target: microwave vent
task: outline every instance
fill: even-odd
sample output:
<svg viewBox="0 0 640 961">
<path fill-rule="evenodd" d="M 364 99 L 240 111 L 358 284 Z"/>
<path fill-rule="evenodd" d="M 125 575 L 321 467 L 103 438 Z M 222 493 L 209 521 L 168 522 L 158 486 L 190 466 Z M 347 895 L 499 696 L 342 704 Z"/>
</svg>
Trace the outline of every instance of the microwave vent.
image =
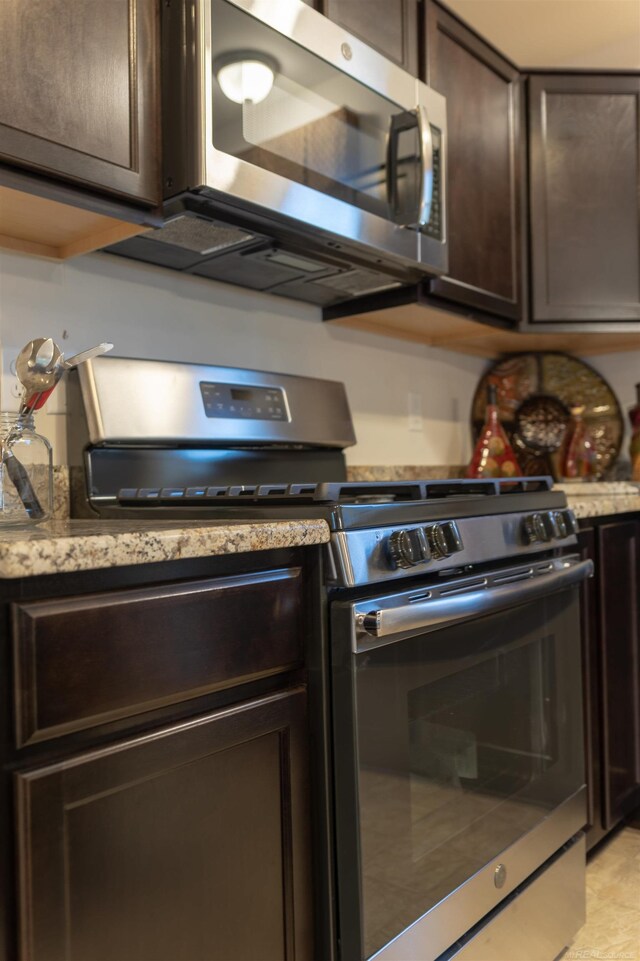
<svg viewBox="0 0 640 961">
<path fill-rule="evenodd" d="M 356 296 L 394 288 L 402 285 L 400 281 L 390 278 L 387 274 L 362 268 L 355 268 L 346 272 L 323 278 L 315 282 L 329 287 L 333 290 L 342 294 Z"/>
<path fill-rule="evenodd" d="M 211 220 L 207 220 L 197 217 L 183 215 L 170 220 L 165 226 L 153 232 L 148 238 L 198 253 L 203 256 L 231 248 L 255 240 L 255 235 L 247 231 Z"/>
</svg>

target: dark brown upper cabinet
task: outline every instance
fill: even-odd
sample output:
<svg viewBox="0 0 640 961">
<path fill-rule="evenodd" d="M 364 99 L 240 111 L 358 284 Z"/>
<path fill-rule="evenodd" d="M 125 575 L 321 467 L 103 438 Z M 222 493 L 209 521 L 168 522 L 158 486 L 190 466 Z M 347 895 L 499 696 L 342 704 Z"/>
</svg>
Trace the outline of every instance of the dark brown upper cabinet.
<svg viewBox="0 0 640 961">
<path fill-rule="evenodd" d="M 417 76 L 419 59 L 418 44 L 418 0 L 317 0 L 315 6 L 327 17 L 358 37 L 412 74 Z"/>
<path fill-rule="evenodd" d="M 72 183 L 83 188 L 151 207 L 158 205 L 160 197 L 159 103 L 158 96 L 158 5 L 156 0 L 47 0 L 26 4 L 20 0 L 4 0 L 0 5 L 0 87 L 4 92 L 0 100 L 0 162 Z"/>
<path fill-rule="evenodd" d="M 517 69 L 472 31 L 431 0 L 426 0 L 426 81 L 447 98 L 448 128 L 448 179 L 447 184 L 449 271 L 447 276 L 430 282 L 430 294 L 513 322 L 521 320 L 524 300 L 523 257 L 525 246 L 524 225 L 526 152 L 523 125 L 523 83 Z"/>
<path fill-rule="evenodd" d="M 530 78 L 530 200 L 532 256 L 533 321 L 587 323 L 631 322 L 640 320 L 640 76 L 541 75 Z"/>
</svg>

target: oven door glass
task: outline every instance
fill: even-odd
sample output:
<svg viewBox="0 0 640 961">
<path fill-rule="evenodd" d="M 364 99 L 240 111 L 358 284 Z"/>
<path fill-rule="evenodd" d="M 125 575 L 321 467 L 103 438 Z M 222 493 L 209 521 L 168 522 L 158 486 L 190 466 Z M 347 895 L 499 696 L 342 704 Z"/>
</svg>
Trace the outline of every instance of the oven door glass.
<svg viewBox="0 0 640 961">
<path fill-rule="evenodd" d="M 213 146 L 222 153 L 311 188 L 395 223 L 409 223 L 416 218 L 420 203 L 421 177 L 420 140 L 416 114 L 379 94 L 271 27 L 223 0 L 212 0 L 212 65 L 213 71 L 212 124 Z M 313 223 L 313 211 L 299 210 L 296 216 Z M 394 174 L 387 188 L 387 166 L 392 153 Z M 253 59 L 254 66 L 237 67 L 237 63 Z M 288 4 L 283 4 L 282 14 L 286 20 Z"/>
<path fill-rule="evenodd" d="M 359 839 L 363 957 L 369 957 L 539 823 L 584 783 L 577 589 L 573 588 L 513 608 L 416 636 L 354 655 L 353 698 L 357 812 Z"/>
</svg>

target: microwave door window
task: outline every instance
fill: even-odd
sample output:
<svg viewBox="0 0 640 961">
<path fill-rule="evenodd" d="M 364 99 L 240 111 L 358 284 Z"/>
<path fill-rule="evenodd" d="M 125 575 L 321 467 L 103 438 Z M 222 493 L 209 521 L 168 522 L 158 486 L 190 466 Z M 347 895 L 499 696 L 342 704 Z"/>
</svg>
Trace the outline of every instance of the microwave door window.
<svg viewBox="0 0 640 961">
<path fill-rule="evenodd" d="M 406 211 L 417 209 L 419 182 L 419 143 L 416 125 L 395 135 L 398 117 L 405 116 L 405 110 L 245 13 L 220 0 L 213 0 L 213 146 L 221 153 L 343 201 L 351 206 L 394 222 L 406 222 Z M 395 153 L 394 173 L 388 185 L 387 166 L 392 135 Z"/>
</svg>

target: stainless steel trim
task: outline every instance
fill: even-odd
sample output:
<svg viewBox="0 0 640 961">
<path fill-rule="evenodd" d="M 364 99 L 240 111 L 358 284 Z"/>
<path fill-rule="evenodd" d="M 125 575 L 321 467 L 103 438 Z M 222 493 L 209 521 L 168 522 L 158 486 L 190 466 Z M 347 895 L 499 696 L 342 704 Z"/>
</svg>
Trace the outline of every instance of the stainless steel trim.
<svg viewBox="0 0 640 961">
<path fill-rule="evenodd" d="M 577 792 L 543 818 L 539 824 L 507 849 L 498 853 L 488 864 L 431 909 L 373 956 L 369 961 L 405 961 L 419 958 L 423 961 L 434 961 L 471 927 L 488 914 L 551 857 L 584 826 L 586 819 L 586 787 L 582 786 Z M 507 876 L 504 887 L 497 891 L 494 884 L 494 871 L 501 862 L 507 867 Z"/>
<path fill-rule="evenodd" d="M 464 548 L 449 557 L 433 557 L 408 569 L 395 568 L 389 553 L 389 538 L 398 526 L 378 528 L 349 530 L 341 537 L 332 536 L 331 547 L 340 585 L 349 587 L 378 583 L 387 585 L 392 577 L 394 581 L 407 577 L 443 575 L 448 569 L 463 570 L 472 565 L 483 564 L 498 558 L 526 564 L 543 550 L 559 547 L 564 548 L 573 546 L 578 542 L 574 533 L 545 544 L 530 544 L 523 536 L 523 511 L 490 516 L 455 517 L 455 505 L 452 501 L 450 517 L 440 520 L 455 520 Z M 409 530 L 427 525 L 423 522 L 407 524 L 405 529 Z"/>
<path fill-rule="evenodd" d="M 576 556 L 554 559 L 549 570 L 549 561 L 520 570 L 523 579 L 504 584 L 504 572 L 487 573 L 479 583 L 477 576 L 472 579 L 471 589 L 463 594 L 465 579 L 447 585 L 435 585 L 429 589 L 423 600 L 413 603 L 406 597 L 383 604 L 376 602 L 361 602 L 353 606 L 352 625 L 352 651 L 358 653 L 414 635 L 431 632 L 437 628 L 523 603 L 552 592 L 569 588 L 579 583 L 593 573 L 593 562 L 589 560 L 581 561 Z M 452 585 L 459 589 L 452 594 L 448 590 Z"/>
<path fill-rule="evenodd" d="M 572 844 L 564 849 L 535 875 L 533 879 L 508 899 L 506 904 L 493 912 L 482 926 L 467 938 L 462 939 L 437 961 L 532 961 L 554 961 L 565 947 L 569 945 L 586 920 L 586 838 L 582 833 Z"/>
<path fill-rule="evenodd" d="M 416 109 L 421 150 L 421 164 L 420 197 L 417 222 L 418 227 L 427 226 L 430 218 L 433 189 L 433 142 L 427 110 L 425 104 L 419 104 Z"/>
<path fill-rule="evenodd" d="M 344 386 L 339 382 L 260 371 L 182 363 L 105 356 L 88 361 L 77 369 L 87 421 L 90 443 L 95 444 L 141 442 L 151 445 L 171 445 L 176 443 L 251 444 L 273 443 L 343 448 L 356 443 Z M 206 416 L 200 389 L 200 382 L 214 382 L 281 388 L 285 394 L 290 420 L 274 420 L 210 418 Z"/>
<path fill-rule="evenodd" d="M 388 254 L 404 265 L 424 264 L 433 273 L 444 273 L 448 267 L 444 226 L 442 242 L 427 237 L 325 194 L 217 150 L 213 145 L 213 101 L 211 0 L 185 0 L 192 12 L 196 35 L 194 46 L 199 90 L 191 103 L 194 111 L 193 125 L 196 135 L 185 173 L 186 181 L 179 189 L 199 187 L 204 194 L 233 205 L 251 205 L 282 218 L 300 222 L 301 210 L 313 212 L 312 219 L 303 221 L 322 236 L 347 240 Z M 254 17 L 404 109 L 413 109 L 416 103 L 427 107 L 442 136 L 441 177 L 445 177 L 446 131 L 446 103 L 444 97 L 414 78 L 361 41 L 299 0 L 278 0 L 278 4 L 264 0 L 225 0 Z M 346 41 L 352 50 L 352 60 L 345 60 L 341 48 Z M 445 197 L 441 188 L 443 212 Z"/>
</svg>

